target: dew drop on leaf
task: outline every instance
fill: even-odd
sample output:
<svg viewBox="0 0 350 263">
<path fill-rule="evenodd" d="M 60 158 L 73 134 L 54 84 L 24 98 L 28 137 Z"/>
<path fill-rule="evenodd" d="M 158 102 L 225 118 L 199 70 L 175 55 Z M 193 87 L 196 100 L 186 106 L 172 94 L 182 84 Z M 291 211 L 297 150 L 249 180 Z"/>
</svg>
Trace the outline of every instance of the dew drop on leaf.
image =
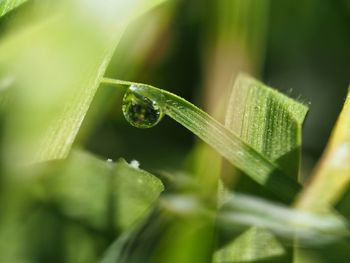
<svg viewBox="0 0 350 263">
<path fill-rule="evenodd" d="M 152 101 L 152 100 L 142 95 L 137 93 L 134 91 L 136 87 L 135 85 L 131 85 L 123 97 L 123 104 L 122 108 L 125 119 L 133 126 L 139 128 L 150 128 L 156 125 L 163 117 L 163 113 L 161 108 L 156 101 Z"/>
</svg>

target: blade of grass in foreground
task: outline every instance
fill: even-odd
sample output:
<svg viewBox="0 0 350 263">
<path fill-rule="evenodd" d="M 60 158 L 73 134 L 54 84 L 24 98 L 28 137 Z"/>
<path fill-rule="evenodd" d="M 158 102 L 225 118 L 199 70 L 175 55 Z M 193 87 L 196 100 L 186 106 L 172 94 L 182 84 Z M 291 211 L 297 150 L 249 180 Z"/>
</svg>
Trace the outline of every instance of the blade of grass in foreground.
<svg viewBox="0 0 350 263">
<path fill-rule="evenodd" d="M 4 16 L 5 15 L 11 11 L 27 1 L 28 0 L 1 0 L 0 7 L 0 17 Z"/>
<path fill-rule="evenodd" d="M 149 85 L 125 81 L 103 78 L 101 83 L 116 85 L 120 85 L 133 86 L 133 92 L 158 103 L 165 113 L 195 134 L 211 146 L 232 164 L 241 170 L 258 183 L 264 186 L 285 201 L 289 202 L 293 200 L 295 194 L 299 191 L 300 187 L 298 183 L 282 171 L 275 162 L 273 162 L 265 156 L 254 149 L 247 144 L 235 134 L 230 131 L 206 113 L 194 105 L 183 99 L 178 96 L 164 90 L 158 89 Z"/>
</svg>

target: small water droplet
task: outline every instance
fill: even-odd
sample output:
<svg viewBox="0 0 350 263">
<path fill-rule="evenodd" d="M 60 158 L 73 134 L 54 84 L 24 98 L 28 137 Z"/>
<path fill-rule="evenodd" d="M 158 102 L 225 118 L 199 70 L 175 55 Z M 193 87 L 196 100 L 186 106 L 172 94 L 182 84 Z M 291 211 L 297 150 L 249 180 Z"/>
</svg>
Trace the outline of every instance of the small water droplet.
<svg viewBox="0 0 350 263">
<path fill-rule="evenodd" d="M 140 165 L 140 164 L 137 160 L 133 160 L 130 162 L 130 166 L 131 166 L 136 169 L 138 169 Z"/>
<path fill-rule="evenodd" d="M 133 126 L 139 128 L 150 128 L 156 125 L 162 118 L 164 114 L 161 108 L 156 101 L 152 101 L 152 100 L 142 95 L 135 92 L 136 88 L 135 85 L 131 85 L 125 94 L 123 100 L 123 104 L 122 108 L 125 119 Z"/>
</svg>

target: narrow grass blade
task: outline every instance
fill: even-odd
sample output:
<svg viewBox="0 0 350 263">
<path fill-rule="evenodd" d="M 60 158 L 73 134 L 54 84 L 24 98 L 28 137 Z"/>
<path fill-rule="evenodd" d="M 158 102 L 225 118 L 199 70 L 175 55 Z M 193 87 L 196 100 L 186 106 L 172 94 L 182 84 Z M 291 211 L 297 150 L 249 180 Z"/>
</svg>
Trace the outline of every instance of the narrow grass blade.
<svg viewBox="0 0 350 263">
<path fill-rule="evenodd" d="M 350 183 L 350 103 L 350 93 L 349 93 L 342 111 L 337 122 L 326 150 L 321 160 L 313 174 L 311 181 L 301 194 L 297 204 L 297 207 L 308 210 L 315 211 L 320 211 L 327 210 L 330 206 L 335 205 L 339 202 L 346 190 L 348 190 Z"/>
<path fill-rule="evenodd" d="M 341 112 L 326 149 L 319 163 L 314 171 L 310 181 L 300 195 L 296 203 L 296 207 L 302 210 L 322 214 L 332 214 L 336 215 L 336 211 L 332 209 L 341 203 L 341 207 L 338 207 L 338 211 L 348 219 L 349 204 L 344 204 L 349 201 L 348 197 L 350 180 L 350 132 L 350 93 L 348 93 L 342 112 Z M 350 244 L 347 239 L 345 241 L 330 245 L 317 250 L 299 249 L 295 249 L 295 262 L 301 263 L 305 262 L 316 263 L 330 262 L 336 258 L 340 260 L 339 262 L 345 262 L 350 256 L 349 250 Z"/>
<path fill-rule="evenodd" d="M 27 1 L 28 0 L 1 0 L 0 5 L 0 17 L 1 17 L 8 13 L 19 6 Z"/>
<path fill-rule="evenodd" d="M 277 164 L 272 161 L 262 154 L 257 151 L 247 144 L 234 133 L 230 131 L 206 113 L 187 101 L 167 91 L 158 89 L 149 85 L 111 79 L 107 78 L 103 78 L 101 82 L 105 84 L 134 86 L 134 92 L 149 99 L 158 103 L 164 110 L 166 114 L 191 131 L 211 146 L 232 164 L 244 172 L 254 180 L 279 196 L 286 201 L 291 201 L 300 188 L 299 184 L 290 177 L 284 174 L 280 169 Z"/>
</svg>

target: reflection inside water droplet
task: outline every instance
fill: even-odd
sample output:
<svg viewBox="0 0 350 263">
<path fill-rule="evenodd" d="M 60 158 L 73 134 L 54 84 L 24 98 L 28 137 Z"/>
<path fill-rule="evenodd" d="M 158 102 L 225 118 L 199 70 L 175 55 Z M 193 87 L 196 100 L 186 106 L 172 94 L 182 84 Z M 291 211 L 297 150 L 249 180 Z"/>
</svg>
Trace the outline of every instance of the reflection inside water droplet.
<svg viewBox="0 0 350 263">
<path fill-rule="evenodd" d="M 122 108 L 125 119 L 133 126 L 139 128 L 150 128 L 156 125 L 163 117 L 163 113 L 161 107 L 154 101 L 150 100 L 150 99 L 135 92 L 136 86 L 132 84 L 129 88 L 125 94 L 123 100 L 123 104 Z"/>
</svg>

